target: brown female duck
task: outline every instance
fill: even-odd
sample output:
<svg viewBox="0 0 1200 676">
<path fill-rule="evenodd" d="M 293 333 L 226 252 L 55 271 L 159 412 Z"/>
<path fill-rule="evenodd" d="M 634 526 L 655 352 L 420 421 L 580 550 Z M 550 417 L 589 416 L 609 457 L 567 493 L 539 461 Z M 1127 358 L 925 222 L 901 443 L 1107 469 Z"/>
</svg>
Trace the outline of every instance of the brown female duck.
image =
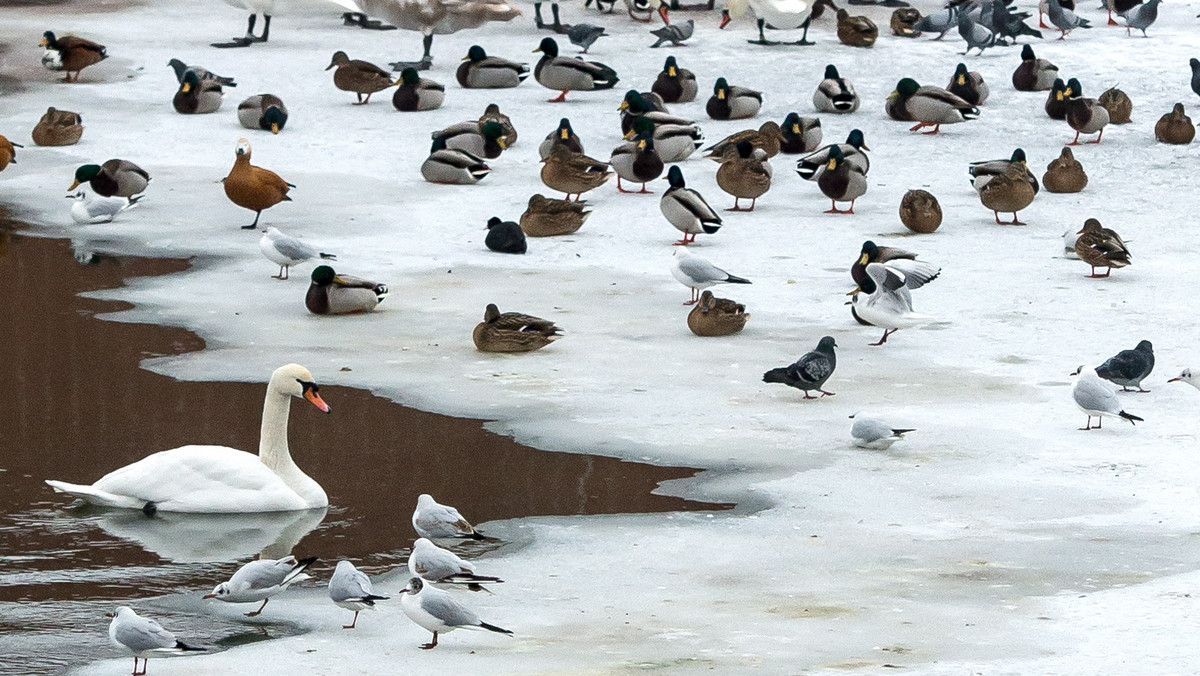
<svg viewBox="0 0 1200 676">
<path fill-rule="evenodd" d="M 1082 191 L 1088 182 L 1088 177 L 1081 163 L 1074 158 L 1071 148 L 1064 147 L 1059 157 L 1050 162 L 1042 179 L 1042 183 L 1048 192 L 1057 193 L 1074 193 Z"/>
<path fill-rule="evenodd" d="M 372 94 L 399 83 L 391 80 L 390 72 L 368 62 L 360 60 L 351 60 L 344 51 L 338 51 L 333 55 L 330 65 L 324 70 L 337 69 L 334 74 L 334 84 L 338 89 L 355 93 L 357 98 L 357 105 L 367 104 Z"/>
<path fill-rule="evenodd" d="M 715 297 L 710 290 L 704 290 L 697 305 L 687 315 L 687 325 L 695 335 L 703 337 L 716 337 L 729 335 L 741 332 L 751 315 L 745 311 L 745 306 L 732 300 Z"/>
<path fill-rule="evenodd" d="M 576 195 L 576 201 L 580 200 L 582 193 L 595 189 L 604 184 L 613 174 L 610 165 L 581 154 L 572 152 L 565 145 L 555 145 L 546 158 L 542 160 L 543 166 L 540 173 L 543 183 L 549 188 L 566 193 L 568 200 L 571 195 Z"/>
<path fill-rule="evenodd" d="M 1186 116 L 1183 103 L 1176 103 L 1171 112 L 1164 115 L 1157 122 L 1154 130 L 1156 139 L 1160 142 L 1171 144 L 1178 144 L 1183 145 L 1191 143 L 1195 135 L 1195 128 L 1190 117 Z"/>
<path fill-rule="evenodd" d="M 44 146 L 60 146 L 73 145 L 79 141 L 83 132 L 80 114 L 68 111 L 61 111 L 50 106 L 32 131 L 32 138 L 37 145 Z"/>
<path fill-rule="evenodd" d="M 535 194 L 529 198 L 527 209 L 520 217 L 519 225 L 528 237 L 541 237 L 565 235 L 576 232 L 584 224 L 591 212 L 586 210 L 585 203 L 543 197 L 541 194 Z"/>
<path fill-rule="evenodd" d="M 1085 222 L 1075 243 L 1075 251 L 1077 256 L 1091 267 L 1091 274 L 1087 277 L 1108 277 L 1113 269 L 1131 265 L 1131 255 L 1121 237 L 1114 231 L 1104 227 L 1097 219 L 1089 218 Z M 1095 274 L 1098 267 L 1106 267 L 1106 272 L 1102 275 Z"/>
<path fill-rule="evenodd" d="M 473 332 L 473 341 L 478 351 L 500 353 L 515 353 L 535 351 L 548 345 L 561 337 L 562 332 L 553 322 L 532 316 L 518 313 L 500 313 L 496 304 L 488 304 L 485 311 L 484 321 L 476 326 Z"/>
</svg>

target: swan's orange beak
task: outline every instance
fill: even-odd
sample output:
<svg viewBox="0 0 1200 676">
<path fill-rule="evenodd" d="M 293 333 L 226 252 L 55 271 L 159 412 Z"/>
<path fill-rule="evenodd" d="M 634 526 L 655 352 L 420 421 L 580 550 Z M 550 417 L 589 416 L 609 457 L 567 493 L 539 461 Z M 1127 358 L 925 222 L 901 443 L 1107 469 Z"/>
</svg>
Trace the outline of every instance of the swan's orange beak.
<svg viewBox="0 0 1200 676">
<path fill-rule="evenodd" d="M 667 4 L 660 4 L 658 9 L 658 13 L 665 24 L 669 25 L 670 23 L 669 10 Z"/>
<path fill-rule="evenodd" d="M 721 18 L 720 20 L 719 29 L 724 29 L 732 20 L 728 10 L 722 10 Z"/>
<path fill-rule="evenodd" d="M 331 409 L 314 389 L 309 388 L 304 393 L 303 397 L 324 413 L 330 413 Z"/>
</svg>

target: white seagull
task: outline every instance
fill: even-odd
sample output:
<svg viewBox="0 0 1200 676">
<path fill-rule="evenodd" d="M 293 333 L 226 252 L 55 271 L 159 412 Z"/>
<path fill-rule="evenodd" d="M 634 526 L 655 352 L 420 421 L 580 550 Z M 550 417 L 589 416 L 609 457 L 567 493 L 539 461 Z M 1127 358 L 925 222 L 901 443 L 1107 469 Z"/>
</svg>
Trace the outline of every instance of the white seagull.
<svg viewBox="0 0 1200 676">
<path fill-rule="evenodd" d="M 414 575 L 430 582 L 439 583 L 464 584 L 474 591 L 487 591 L 480 583 L 503 583 L 502 578 L 477 575 L 475 565 L 462 559 L 451 551 L 439 547 L 423 536 L 415 541 L 407 564 L 410 572 Z"/>
<path fill-rule="evenodd" d="M 145 196 L 139 195 L 129 199 L 118 197 L 105 197 L 97 195 L 89 191 L 81 190 L 64 197 L 74 200 L 70 209 L 71 218 L 78 224 L 92 224 L 109 223 L 120 213 L 135 206 Z"/>
<path fill-rule="evenodd" d="M 290 267 L 302 263 L 315 257 L 327 260 L 337 260 L 336 255 L 318 251 L 315 247 L 298 239 L 285 234 L 274 227 L 269 227 L 264 230 L 259 242 L 260 250 L 266 258 L 280 266 L 279 274 L 271 277 L 276 279 L 285 280 L 289 278 Z"/>
<path fill-rule="evenodd" d="M 1133 424 L 1144 419 L 1122 411 L 1122 406 L 1113 385 L 1099 377 L 1093 368 L 1081 365 L 1071 376 L 1079 376 L 1072 388 L 1072 395 L 1076 404 L 1088 417 L 1087 426 L 1079 430 L 1092 430 L 1091 421 L 1093 415 L 1099 419 L 1094 429 L 1101 429 L 1103 416 L 1117 416 L 1127 419 Z"/>
<path fill-rule="evenodd" d="M 435 539 L 442 538 L 458 538 L 484 540 L 488 538 L 474 529 L 472 525 L 453 507 L 439 504 L 428 494 L 419 495 L 417 506 L 412 516 L 412 521 L 414 528 L 419 535 L 425 538 Z"/>
<path fill-rule="evenodd" d="M 433 633 L 432 642 L 419 646 L 427 650 L 437 647 L 438 633 L 444 633 L 460 628 L 464 629 L 485 630 L 506 634 L 511 636 L 513 632 L 481 621 L 475 613 L 458 602 L 447 592 L 425 584 L 420 577 L 413 577 L 403 591 L 401 600 L 402 610 L 408 618 L 418 625 Z"/>
<path fill-rule="evenodd" d="M 1189 368 L 1182 371 L 1179 376 L 1169 379 L 1168 382 L 1184 382 L 1200 390 L 1200 372 L 1193 374 L 1192 370 Z"/>
<path fill-rule="evenodd" d="M 354 629 L 356 624 L 359 612 L 366 609 L 375 610 L 375 600 L 386 600 L 390 597 L 373 594 L 370 580 L 366 574 L 358 570 L 350 561 L 340 560 L 337 565 L 328 585 L 328 592 L 331 600 L 340 607 L 354 612 L 354 617 L 351 625 L 344 625 L 343 629 Z"/>
<path fill-rule="evenodd" d="M 674 249 L 671 267 L 671 274 L 682 284 L 692 289 L 691 299 L 684 305 L 692 305 L 698 302 L 700 291 L 720 283 L 751 284 L 750 280 L 732 275 L 703 258 L 692 255 L 685 247 Z"/>
<path fill-rule="evenodd" d="M 132 609 L 126 606 L 121 606 L 114 612 L 107 615 L 113 618 L 108 631 L 110 641 L 125 653 L 132 655 L 135 661 L 133 672 L 135 676 L 146 673 L 149 658 L 176 656 L 191 652 L 205 651 L 205 648 L 194 647 L 177 640 L 173 634 L 161 627 L 157 621 L 137 615 Z M 144 660 L 141 671 L 138 671 L 138 659 Z"/>
<path fill-rule="evenodd" d="M 871 324 L 886 329 L 879 342 L 869 344 L 876 347 L 884 344 L 889 336 L 899 329 L 919 326 L 933 321 L 933 317 L 913 312 L 910 289 L 915 289 L 935 279 L 940 273 L 940 268 L 935 269 L 927 264 L 902 259 L 881 263 L 870 263 L 864 268 L 867 276 L 862 287 L 862 292 L 853 295 L 850 303 L 858 317 Z"/>
<path fill-rule="evenodd" d="M 882 420 L 864 415 L 860 412 L 849 416 L 854 422 L 851 429 L 851 434 L 857 447 L 877 450 L 888 450 L 894 442 L 904 439 L 904 433 L 916 431 L 912 428 L 893 428 Z"/>
<path fill-rule="evenodd" d="M 287 589 L 290 584 L 310 578 L 303 571 L 317 560 L 317 556 L 298 560 L 293 555 L 276 560 L 255 560 L 244 565 L 227 581 L 216 586 L 211 594 L 204 595 L 204 599 L 216 598 L 221 601 L 231 603 L 250 603 L 262 600 L 262 605 L 255 611 L 246 613 L 246 617 L 254 617 L 259 615 L 268 603 L 270 597 Z"/>
</svg>

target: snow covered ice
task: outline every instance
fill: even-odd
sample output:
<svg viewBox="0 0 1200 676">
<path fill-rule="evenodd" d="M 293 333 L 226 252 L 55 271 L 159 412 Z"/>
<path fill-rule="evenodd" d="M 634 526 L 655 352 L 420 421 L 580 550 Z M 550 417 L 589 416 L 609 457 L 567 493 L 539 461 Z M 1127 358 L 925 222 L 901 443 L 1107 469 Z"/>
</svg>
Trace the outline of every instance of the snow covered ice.
<svg viewBox="0 0 1200 676">
<path fill-rule="evenodd" d="M 1197 363 L 1196 319 L 1183 293 L 1193 259 L 1196 147 L 1157 144 L 1152 124 L 1176 102 L 1198 103 L 1188 86 L 1198 4 L 1165 2 L 1147 40 L 1107 26 L 1092 2 L 1078 9 L 1095 27 L 1033 43 L 1036 52 L 1082 82 L 1090 98 L 1117 83 L 1134 101 L 1133 124 L 1107 128 L 1102 143 L 1075 149 L 1091 180 L 1081 194 L 1039 193 L 1018 227 L 997 226 L 967 181 L 967 162 L 1005 157 L 1021 146 L 1038 178 L 1074 131 L 1044 114 L 1045 93 L 1016 93 L 1009 83 L 1020 49 L 996 47 L 965 59 L 953 32 L 940 42 L 894 38 L 886 28 L 891 9 L 847 8 L 874 17 L 883 34 L 871 50 L 840 45 L 830 17 L 814 22 L 811 47 L 760 48 L 749 16 L 718 32 L 718 13 L 700 14 L 688 47 L 651 50 L 648 26 L 563 3 L 563 21 L 603 24 L 609 33 L 588 55 L 615 68 L 623 82 L 612 92 L 574 92 L 558 106 L 532 78 L 514 90 L 463 90 L 452 73 L 470 45 L 533 64 L 532 8 L 515 21 L 436 38 L 430 77 L 448 86 L 445 106 L 426 113 L 398 113 L 384 96 L 356 107 L 323 70 L 335 50 L 376 63 L 418 58 L 420 35 L 342 27 L 337 8 L 306 0 L 276 14 L 268 44 L 221 51 L 207 45 L 240 33 L 246 16 L 219 3 L 156 1 L 114 11 L 52 15 L 49 8 L 4 8 L 0 37 L 11 45 L 1 67 L 33 82 L 4 100 L 0 132 L 20 143 L 49 104 L 82 113 L 87 131 L 75 147 L 25 147 L 0 177 L 5 200 L 41 232 L 86 241 L 91 250 L 196 257 L 193 270 L 94 294 L 137 304 L 108 319 L 185 326 L 208 342 L 203 352 L 145 362 L 148 369 L 186 379 L 254 380 L 278 363 L 304 362 L 322 383 L 364 387 L 421 409 L 496 420 L 490 427 L 536 447 L 712 468 L 710 473 L 660 489 L 699 499 L 739 502 L 731 512 L 529 519 L 477 525 L 513 544 L 487 560 L 505 588 L 464 602 L 515 637 L 455 631 L 430 653 L 414 647 L 429 638 L 392 603 L 351 633 L 322 588 L 295 588 L 270 608 L 311 632 L 152 666 L 157 675 L 278 668 L 315 673 L 699 673 L 846 673 L 897 664 L 917 674 L 1165 674 L 1200 670 L 1196 640 L 1198 392 L 1166 379 Z M 647 90 L 669 53 L 698 75 L 701 96 L 670 111 L 697 119 L 710 142 L 794 110 L 805 115 L 828 62 L 853 83 L 864 103 L 854 115 L 821 117 L 827 144 L 860 127 L 871 149 L 869 188 L 851 216 L 822 214 L 829 201 L 781 155 L 773 159 L 776 180 L 752 213 L 724 213 L 722 231 L 693 245 L 695 253 L 755 282 L 717 289 L 754 313 L 744 331 L 728 338 L 698 339 L 686 328 L 681 289 L 669 271 L 675 231 L 659 212 L 657 196 L 621 195 L 609 184 L 587 195 L 592 218 L 573 236 L 531 239 L 526 256 L 500 256 L 482 245 L 488 217 L 515 220 L 534 191 L 553 196 L 538 180 L 537 143 L 566 115 L 593 157 L 621 142 L 616 108 L 626 87 Z M 393 294 L 374 314 L 343 318 L 311 317 L 302 306 L 310 262 L 290 282 L 276 281 L 242 210 L 226 200 L 218 181 L 232 166 L 237 138 L 249 133 L 255 161 L 296 185 L 291 201 L 265 211 L 260 222 L 339 253 L 338 271 L 387 282 Z M 877 348 L 878 329 L 856 325 L 845 304 L 850 267 L 865 238 L 917 252 L 944 270 L 915 300 L 938 323 L 900 331 Z M 432 186 L 419 176 L 432 131 L 478 116 L 493 101 L 511 117 L 522 138 L 476 186 Z M 1068 375 L 1144 338 L 1154 342 L 1158 366 L 1144 393 L 1118 395 L 1147 422 L 1081 433 Z M 902 76 L 944 87 L 959 60 L 983 74 L 992 92 L 979 118 L 925 137 L 884 116 L 884 99 Z M 115 157 L 134 161 L 154 176 L 142 205 L 109 224 L 76 226 L 62 197 L 76 166 Z M 477 353 L 469 336 L 488 302 L 555 321 L 567 335 L 544 350 L 518 357 Z M 1085 279 L 1087 265 L 1062 255 L 1062 232 L 1091 216 L 1129 239 L 1134 264 L 1108 279 Z M 831 396 L 815 402 L 760 381 L 763 370 L 795 360 L 825 334 L 840 345 Z M 219 113 L 185 117 L 172 111 L 173 57 L 238 79 Z M 46 29 L 97 39 L 111 56 L 68 86 L 41 68 L 38 38 Z M 921 431 L 884 454 L 854 449 L 845 431 L 849 414 L 866 408 Z M 718 77 L 765 92 L 763 111 L 753 120 L 714 122 L 702 112 L 712 82 Z M 237 124 L 236 102 L 261 91 L 280 95 L 292 116 L 280 135 L 247 132 Z M 912 187 L 937 195 L 946 219 L 933 235 L 909 236 L 896 217 L 900 198 Z M 723 209 L 713 164 L 697 154 L 683 163 L 689 186 Z M 242 611 L 180 597 L 157 600 L 231 618 Z M 396 596 L 408 579 L 402 571 L 374 580 L 377 593 Z M 107 675 L 129 667 L 114 655 L 79 671 Z M 396 519 L 406 520 L 411 497 L 398 500 Z"/>
</svg>

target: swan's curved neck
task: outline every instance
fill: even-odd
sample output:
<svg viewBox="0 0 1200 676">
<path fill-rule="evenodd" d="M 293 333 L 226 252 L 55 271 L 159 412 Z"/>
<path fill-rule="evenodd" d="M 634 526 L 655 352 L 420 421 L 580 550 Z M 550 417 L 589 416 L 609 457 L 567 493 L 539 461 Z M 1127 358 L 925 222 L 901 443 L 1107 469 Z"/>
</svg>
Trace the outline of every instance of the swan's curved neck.
<svg viewBox="0 0 1200 676">
<path fill-rule="evenodd" d="M 269 388 L 265 398 L 260 435 L 259 455 L 261 462 L 270 469 L 302 499 L 307 503 L 307 507 L 323 507 L 328 505 L 327 496 L 318 483 L 304 473 L 293 461 L 288 445 L 288 422 L 292 397 Z"/>
<path fill-rule="evenodd" d="M 260 433 L 259 455 L 261 460 L 267 467 L 280 474 L 290 469 L 298 470 L 290 455 L 287 436 L 291 397 L 268 388 L 264 404 Z"/>
</svg>

